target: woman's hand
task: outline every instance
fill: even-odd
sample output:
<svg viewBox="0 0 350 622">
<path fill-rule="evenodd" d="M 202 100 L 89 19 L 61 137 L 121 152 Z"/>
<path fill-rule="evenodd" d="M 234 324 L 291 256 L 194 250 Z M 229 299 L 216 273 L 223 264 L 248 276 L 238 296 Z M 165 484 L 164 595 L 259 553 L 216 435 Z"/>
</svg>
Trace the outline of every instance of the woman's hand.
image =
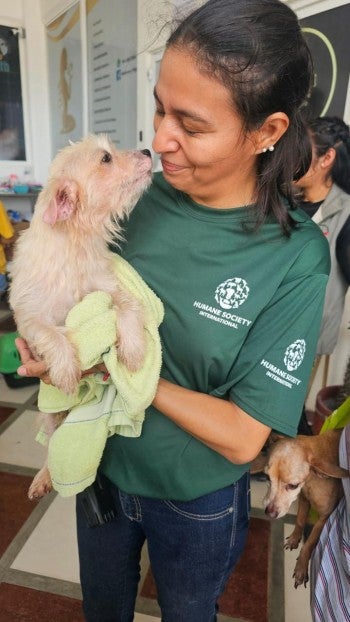
<svg viewBox="0 0 350 622">
<path fill-rule="evenodd" d="M 45 383 L 48 384 L 52 384 L 46 365 L 43 361 L 36 361 L 26 341 L 22 338 L 17 338 L 15 341 L 16 346 L 20 356 L 22 364 L 17 370 L 18 375 L 22 376 L 33 377 L 37 377 Z"/>
<path fill-rule="evenodd" d="M 45 364 L 43 361 L 36 361 L 26 341 L 22 338 L 17 338 L 15 341 L 16 346 L 21 358 L 22 365 L 17 369 L 17 373 L 21 376 L 33 377 L 37 377 L 45 383 L 48 384 L 52 384 L 52 382 Z M 82 372 L 82 377 L 88 375 L 100 372 L 104 373 L 106 380 L 109 374 L 105 365 L 101 363 L 89 369 Z"/>
</svg>

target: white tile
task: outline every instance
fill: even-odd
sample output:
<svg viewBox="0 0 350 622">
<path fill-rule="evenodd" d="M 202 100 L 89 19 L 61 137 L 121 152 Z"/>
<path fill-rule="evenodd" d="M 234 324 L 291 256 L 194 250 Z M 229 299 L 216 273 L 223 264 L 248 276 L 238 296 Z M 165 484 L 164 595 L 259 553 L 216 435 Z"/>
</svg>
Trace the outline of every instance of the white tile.
<svg viewBox="0 0 350 622">
<path fill-rule="evenodd" d="M 4 402 L 8 402 L 10 404 L 22 404 L 26 402 L 30 397 L 36 393 L 38 389 L 38 385 L 32 385 L 27 387 L 13 388 L 8 387 L 6 383 L 2 374 L 0 374 L 0 401 Z"/>
<path fill-rule="evenodd" d="M 293 575 L 295 565 L 299 550 L 299 549 L 291 551 L 289 550 L 285 550 L 284 557 L 284 570 L 285 592 L 285 622 L 312 622 L 312 619 L 310 609 L 310 597 L 309 582 L 306 588 L 302 585 L 295 589 Z M 284 536 L 285 538 L 289 536 L 293 530 L 293 525 L 284 525 Z"/>
<path fill-rule="evenodd" d="M 46 512 L 12 564 L 12 568 L 53 578 L 79 583 L 79 575 L 78 552 L 76 538 L 75 505 L 75 497 L 65 498 L 57 496 Z"/>
<path fill-rule="evenodd" d="M 0 436 L 0 462 L 32 468 L 41 468 L 46 455 L 46 448 L 39 444 L 35 439 L 39 426 L 39 412 L 28 410 L 23 412 Z"/>
</svg>

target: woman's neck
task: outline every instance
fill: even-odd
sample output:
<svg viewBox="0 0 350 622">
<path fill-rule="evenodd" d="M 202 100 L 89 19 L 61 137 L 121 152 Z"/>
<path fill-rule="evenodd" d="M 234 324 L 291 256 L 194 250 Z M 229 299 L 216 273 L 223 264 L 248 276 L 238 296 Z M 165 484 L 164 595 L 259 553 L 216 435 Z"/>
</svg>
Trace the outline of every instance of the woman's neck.
<svg viewBox="0 0 350 622">
<path fill-rule="evenodd" d="M 322 201 L 327 197 L 334 183 L 329 180 L 328 181 L 312 187 L 304 189 L 304 200 L 314 203 Z"/>
</svg>

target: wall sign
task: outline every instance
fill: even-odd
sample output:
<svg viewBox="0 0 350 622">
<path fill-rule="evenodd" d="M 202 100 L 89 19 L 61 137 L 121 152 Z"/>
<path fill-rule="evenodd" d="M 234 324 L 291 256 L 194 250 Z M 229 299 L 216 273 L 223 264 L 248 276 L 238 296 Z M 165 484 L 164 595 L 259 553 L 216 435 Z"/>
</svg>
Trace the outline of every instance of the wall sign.
<svg viewBox="0 0 350 622">
<path fill-rule="evenodd" d="M 50 103 L 51 133 L 53 156 L 60 149 L 68 145 L 69 140 L 81 140 L 83 131 L 82 114 L 82 70 L 80 24 L 80 9 L 78 3 L 61 15 L 47 26 Z"/>
<path fill-rule="evenodd" d="M 107 133 L 118 148 L 125 149 L 136 148 L 137 82 L 137 58 L 136 54 L 137 46 L 137 0 L 89 0 L 87 4 L 87 42 L 89 98 L 89 130 L 95 133 Z"/>
<path fill-rule="evenodd" d="M 309 104 L 314 116 L 337 115 L 349 123 L 348 113 L 350 96 L 349 89 L 350 59 L 350 40 L 349 35 L 350 13 L 350 3 L 342 6 L 299 20 L 313 57 L 315 69 L 315 81 Z"/>
</svg>

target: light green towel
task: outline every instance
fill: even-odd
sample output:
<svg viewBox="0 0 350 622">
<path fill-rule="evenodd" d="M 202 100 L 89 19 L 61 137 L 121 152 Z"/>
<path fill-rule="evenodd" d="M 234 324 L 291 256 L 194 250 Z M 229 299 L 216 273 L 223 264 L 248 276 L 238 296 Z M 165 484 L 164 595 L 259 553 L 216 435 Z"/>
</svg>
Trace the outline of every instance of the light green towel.
<svg viewBox="0 0 350 622">
<path fill-rule="evenodd" d="M 161 347 L 158 329 L 164 314 L 162 303 L 132 267 L 119 256 L 115 254 L 115 269 L 120 285 L 129 291 L 142 302 L 145 311 L 146 355 L 142 368 L 132 373 L 118 360 L 116 347 L 117 319 L 110 295 L 100 291 L 90 293 L 69 312 L 65 323 L 72 331 L 72 338 L 78 349 L 82 370 L 88 369 L 97 363 L 104 362 L 110 374 L 109 380 L 104 380 L 102 373 L 86 376 L 80 382 L 76 394 L 68 396 L 52 386 L 41 383 L 37 405 L 42 412 L 53 413 L 65 410 L 70 411 L 63 423 L 56 430 L 50 439 L 48 451 L 49 469 L 54 489 L 64 496 L 77 494 L 93 482 L 101 459 L 107 437 L 116 433 L 134 438 L 140 435 L 146 409 L 153 400 L 157 387 L 161 365 Z M 45 434 L 41 431 L 37 437 L 39 441 L 45 443 Z"/>
</svg>

